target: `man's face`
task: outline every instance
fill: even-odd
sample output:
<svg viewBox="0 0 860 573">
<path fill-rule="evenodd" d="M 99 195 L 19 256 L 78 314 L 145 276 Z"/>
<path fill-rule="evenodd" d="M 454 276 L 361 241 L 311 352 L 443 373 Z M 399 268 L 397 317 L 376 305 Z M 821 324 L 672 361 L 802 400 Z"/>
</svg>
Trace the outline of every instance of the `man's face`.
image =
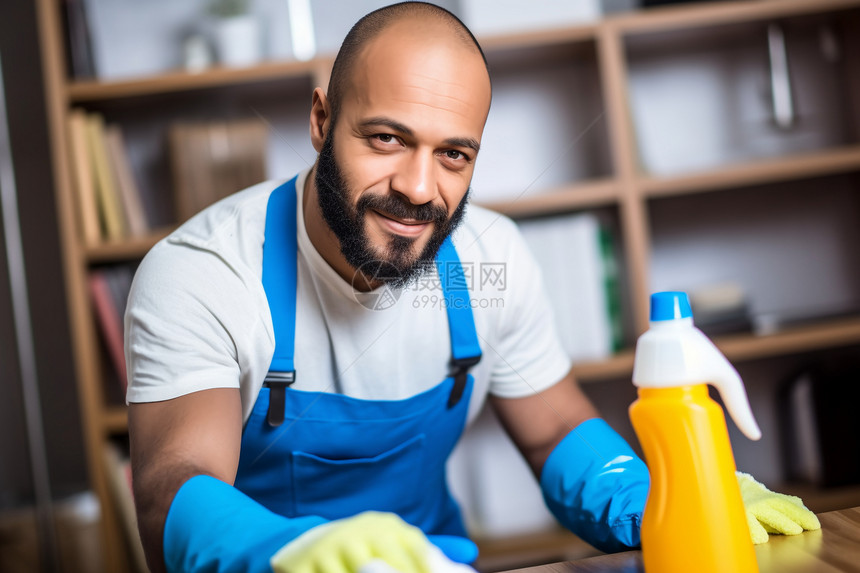
<svg viewBox="0 0 860 573">
<path fill-rule="evenodd" d="M 432 263 L 438 250 L 448 235 L 459 225 L 465 212 L 468 196 L 468 191 L 450 216 L 441 206 L 430 204 L 414 205 L 396 195 L 361 194 L 356 204 L 351 203 L 349 198 L 357 194 L 347 186 L 344 175 L 334 155 L 332 131 L 329 133 L 319 154 L 315 178 L 318 202 L 325 221 L 338 239 L 343 256 L 352 267 L 362 272 L 364 276 L 372 282 L 385 282 L 394 286 L 404 286 L 419 276 L 428 265 Z M 415 221 L 417 225 L 431 225 L 432 233 L 422 248 L 416 244 L 417 238 L 408 234 L 391 234 L 382 245 L 372 243 L 367 230 L 368 212 L 384 213 L 399 220 Z"/>
<path fill-rule="evenodd" d="M 403 284 L 421 272 L 462 217 L 490 99 L 489 81 L 481 56 L 456 42 L 435 42 L 430 31 L 408 21 L 391 27 L 368 45 L 359 58 L 334 123 L 330 126 L 320 150 L 315 179 L 320 207 L 327 223 L 340 242 L 341 252 L 351 266 L 363 272 L 368 279 Z"/>
</svg>

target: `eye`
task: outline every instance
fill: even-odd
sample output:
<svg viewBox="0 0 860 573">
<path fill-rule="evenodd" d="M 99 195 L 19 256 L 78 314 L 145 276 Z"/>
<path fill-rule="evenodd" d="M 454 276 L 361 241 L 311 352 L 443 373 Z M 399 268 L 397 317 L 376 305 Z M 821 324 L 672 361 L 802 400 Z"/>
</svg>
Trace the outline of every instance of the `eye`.
<svg viewBox="0 0 860 573">
<path fill-rule="evenodd" d="M 403 145 L 403 141 L 396 135 L 389 133 L 377 133 L 364 136 L 372 149 L 383 152 L 389 152 L 401 149 Z"/>
<path fill-rule="evenodd" d="M 471 163 L 471 158 L 464 153 L 455 149 L 451 149 L 440 152 L 441 157 L 448 163 L 458 167 L 465 167 L 465 164 Z"/>
<path fill-rule="evenodd" d="M 371 139 L 384 145 L 399 144 L 399 139 L 394 135 L 387 133 L 381 133 L 379 134 L 375 134 L 371 136 Z"/>
</svg>

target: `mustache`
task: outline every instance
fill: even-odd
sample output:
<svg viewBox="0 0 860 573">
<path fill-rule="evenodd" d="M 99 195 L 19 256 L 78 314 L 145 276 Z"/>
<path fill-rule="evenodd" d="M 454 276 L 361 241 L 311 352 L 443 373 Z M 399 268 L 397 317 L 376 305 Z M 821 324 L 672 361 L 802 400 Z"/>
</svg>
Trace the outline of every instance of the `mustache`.
<svg viewBox="0 0 860 573">
<path fill-rule="evenodd" d="M 438 224 L 445 223 L 448 219 L 448 212 L 444 207 L 428 203 L 417 205 L 410 203 L 406 200 L 392 195 L 372 195 L 368 194 L 361 197 L 356 205 L 356 209 L 359 215 L 364 215 L 367 210 L 376 210 L 400 219 L 409 219 L 424 223 L 434 223 Z"/>
</svg>

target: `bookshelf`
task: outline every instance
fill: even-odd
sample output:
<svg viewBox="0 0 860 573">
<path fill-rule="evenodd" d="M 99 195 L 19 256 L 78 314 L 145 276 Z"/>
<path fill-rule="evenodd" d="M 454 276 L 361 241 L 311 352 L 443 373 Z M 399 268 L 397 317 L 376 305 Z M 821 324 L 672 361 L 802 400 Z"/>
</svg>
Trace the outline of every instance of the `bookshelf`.
<svg viewBox="0 0 860 573">
<path fill-rule="evenodd" d="M 819 189 L 836 181 L 838 199 L 856 208 L 860 185 L 860 39 L 854 31 L 860 26 L 860 0 L 759 0 L 712 2 L 654 9 L 609 17 L 592 24 L 482 38 L 503 106 L 507 91 L 532 83 L 555 93 L 584 85 L 576 103 L 550 110 L 560 113 L 558 122 L 543 118 L 557 137 L 572 139 L 569 160 L 557 164 L 526 193 L 502 197 L 483 196 L 479 202 L 515 218 L 598 210 L 609 213 L 615 223 L 623 282 L 624 336 L 626 348 L 606 359 L 575 364 L 575 372 L 585 384 L 629 377 L 633 361 L 632 343 L 648 324 L 648 294 L 666 278 L 656 263 L 663 257 L 661 240 L 681 228 L 680 220 L 656 217 L 668 202 L 683 200 L 694 207 L 717 196 L 730 207 L 744 194 L 765 193 L 791 183 L 795 194 L 813 201 Z M 312 161 L 303 124 L 313 85 L 325 85 L 332 59 L 326 55 L 306 62 L 270 61 L 244 69 L 215 67 L 199 73 L 172 71 L 155 76 L 110 81 L 76 80 L 67 72 L 61 1 L 38 0 L 39 24 L 52 150 L 67 295 L 90 476 L 103 508 L 107 570 L 120 571 L 131 569 L 119 535 L 121 519 L 111 496 L 102 454 L 110 438 L 127 432 L 126 408 L 109 399 L 103 356 L 86 287 L 88 272 L 97 265 L 136 262 L 178 223 L 170 217 L 171 184 L 165 155 L 151 152 L 165 139 L 170 122 L 207 116 L 233 118 L 251 108 L 269 111 L 290 108 L 280 119 L 285 131 L 277 134 L 297 144 L 299 158 L 283 169 L 293 171 Z M 808 61 L 818 29 L 825 29 L 840 42 L 840 61 L 822 71 L 836 88 L 836 105 L 800 120 L 828 132 L 797 143 L 785 134 L 769 135 L 777 143 L 763 152 L 734 153 L 730 145 L 716 149 L 717 160 L 711 164 L 667 173 L 649 170 L 642 108 L 635 106 L 643 77 L 679 66 L 678 54 L 731 62 L 734 57 L 755 62 L 763 59 L 754 42 L 775 21 L 800 40 L 797 58 Z M 152 153 L 136 166 L 144 193 L 161 208 L 158 223 L 148 234 L 130 239 L 88 242 L 83 239 L 74 198 L 74 155 L 67 132 L 68 116 L 75 107 L 99 112 L 123 127 L 131 144 Z M 850 315 L 860 301 L 848 294 L 838 298 L 843 314 L 813 320 L 765 335 L 737 334 L 715 338 L 717 344 L 734 362 L 784 357 L 797 353 L 860 345 L 860 318 Z M 818 277 L 821 281 L 840 282 L 846 291 L 860 292 L 860 262 L 854 253 L 851 234 L 834 230 L 829 243 L 846 276 Z M 798 278 L 803 271 L 791 269 L 792 253 L 774 250 L 777 271 Z M 784 295 L 794 302 L 804 299 L 802 293 Z M 856 489 L 847 495 L 853 503 L 860 501 Z M 757 279 L 754 268 L 743 278 Z"/>
</svg>

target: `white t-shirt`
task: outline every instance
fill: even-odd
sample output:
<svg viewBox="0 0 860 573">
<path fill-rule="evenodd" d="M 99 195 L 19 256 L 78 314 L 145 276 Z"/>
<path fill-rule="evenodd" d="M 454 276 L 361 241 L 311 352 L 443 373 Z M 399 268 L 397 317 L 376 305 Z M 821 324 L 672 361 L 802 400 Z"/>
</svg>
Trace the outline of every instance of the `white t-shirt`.
<svg viewBox="0 0 860 573">
<path fill-rule="evenodd" d="M 210 388 L 240 388 L 244 419 L 248 418 L 275 352 L 272 321 L 262 282 L 262 249 L 268 196 L 281 182 L 265 182 L 237 193 L 204 210 L 159 243 L 144 258 L 134 278 L 125 319 L 125 341 L 129 379 L 128 402 L 161 401 Z M 330 267 L 312 245 L 305 227 L 301 198 L 307 171 L 298 176 L 298 275 L 295 347 L 296 388 L 308 391 L 336 392 L 363 399 L 403 399 L 438 385 L 450 372 L 450 336 L 443 295 L 435 268 L 415 284 L 396 291 L 385 286 L 360 295 Z M 499 397 L 524 397 L 545 389 L 562 379 L 571 362 L 560 346 L 538 268 L 512 220 L 472 205 L 452 238 L 468 279 L 470 299 L 483 358 L 471 371 L 475 379 L 468 419 L 474 419 L 488 392 Z"/>
</svg>

